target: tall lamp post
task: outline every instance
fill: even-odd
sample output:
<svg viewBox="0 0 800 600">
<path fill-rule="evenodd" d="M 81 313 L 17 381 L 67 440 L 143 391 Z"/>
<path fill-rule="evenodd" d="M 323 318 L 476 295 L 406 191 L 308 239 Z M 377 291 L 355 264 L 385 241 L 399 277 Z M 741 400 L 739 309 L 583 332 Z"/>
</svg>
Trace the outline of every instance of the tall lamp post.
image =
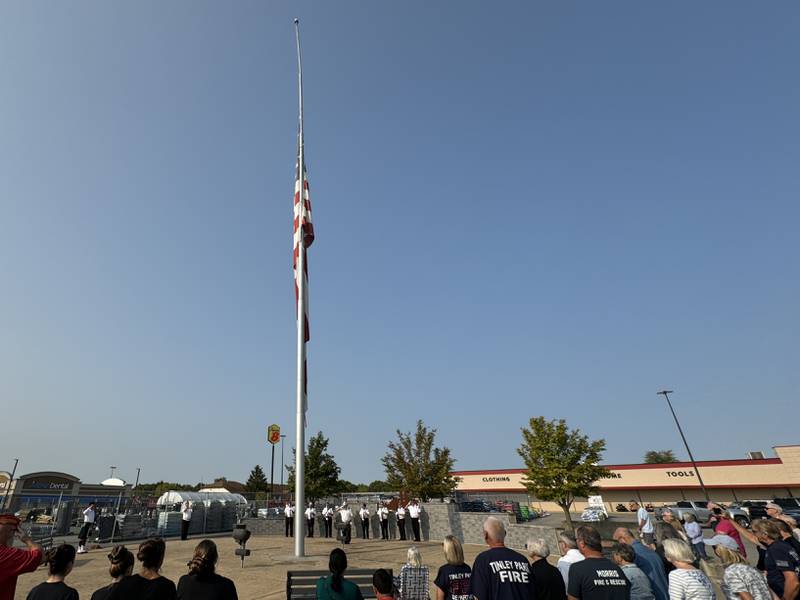
<svg viewBox="0 0 800 600">
<path fill-rule="evenodd" d="M 657 395 L 663 395 L 666 400 L 673 417 L 695 472 L 698 478 L 699 484 L 707 502 L 710 502 L 710 497 L 702 479 L 701 475 L 680 424 L 669 398 L 669 394 L 674 393 L 672 390 L 664 390 L 657 392 Z"/>
<path fill-rule="evenodd" d="M 11 475 L 7 483 L 5 488 L 3 498 L 1 503 L 0 501 L 0 509 L 5 508 L 6 503 L 10 490 L 11 485 L 12 485 L 17 468 L 19 460 L 19 458 L 15 458 L 14 466 L 12 470 Z"/>
</svg>

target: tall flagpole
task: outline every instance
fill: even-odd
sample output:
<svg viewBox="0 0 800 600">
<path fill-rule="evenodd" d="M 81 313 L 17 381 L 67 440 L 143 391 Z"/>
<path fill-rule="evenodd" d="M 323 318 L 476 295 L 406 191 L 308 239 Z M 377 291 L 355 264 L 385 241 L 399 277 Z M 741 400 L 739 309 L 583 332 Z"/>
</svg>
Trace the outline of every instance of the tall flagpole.
<svg viewBox="0 0 800 600">
<path fill-rule="evenodd" d="M 305 499 L 304 485 L 305 461 L 305 407 L 306 357 L 305 340 L 306 288 L 305 265 L 306 249 L 301 229 L 297 262 L 298 284 L 297 325 L 297 371 L 295 479 L 295 513 L 294 517 L 295 557 L 304 557 L 305 526 L 304 521 Z M 299 113 L 297 179 L 300 183 L 299 189 L 301 206 L 305 203 L 304 137 L 303 130 L 303 101 L 302 70 L 300 46 L 299 19 L 294 18 L 297 49 Z"/>
</svg>

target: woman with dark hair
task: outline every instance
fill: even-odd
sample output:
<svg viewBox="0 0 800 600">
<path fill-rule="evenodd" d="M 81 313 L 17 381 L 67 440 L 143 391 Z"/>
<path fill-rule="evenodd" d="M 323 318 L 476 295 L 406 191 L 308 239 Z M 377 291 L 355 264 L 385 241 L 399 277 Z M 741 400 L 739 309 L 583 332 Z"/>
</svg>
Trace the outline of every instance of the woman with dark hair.
<svg viewBox="0 0 800 600">
<path fill-rule="evenodd" d="M 67 544 L 63 544 L 45 553 L 45 560 L 48 565 L 49 575 L 46 581 L 34 587 L 27 596 L 27 600 L 79 600 L 79 594 L 75 589 L 66 585 L 64 581 L 73 568 L 76 555 L 76 550 L 74 546 Z"/>
<path fill-rule="evenodd" d="M 192 560 L 188 563 L 189 573 L 180 578 L 177 588 L 177 600 L 238 600 L 237 594 L 234 583 L 229 579 L 219 575 L 215 571 L 215 567 L 218 560 L 218 553 L 216 545 L 213 541 L 207 539 L 202 541 L 196 546 Z"/>
<path fill-rule="evenodd" d="M 108 600 L 113 592 L 124 578 L 130 576 L 133 570 L 135 560 L 133 554 L 123 545 L 116 545 L 107 556 L 110 562 L 109 573 L 112 579 L 112 583 L 105 587 L 99 589 L 91 596 L 91 600 Z"/>
<path fill-rule="evenodd" d="M 316 587 L 316 596 L 317 600 L 362 600 L 363 596 L 357 585 L 350 581 L 344 580 L 343 575 L 347 567 L 347 557 L 344 551 L 340 548 L 336 548 L 330 552 L 329 564 L 330 576 L 320 578 Z"/>
<path fill-rule="evenodd" d="M 136 557 L 143 564 L 140 573 L 124 578 L 112 591 L 109 595 L 109 600 L 176 600 L 176 587 L 173 581 L 160 575 L 159 571 L 163 563 L 165 551 L 165 542 L 160 538 L 151 538 L 140 544 Z"/>
</svg>

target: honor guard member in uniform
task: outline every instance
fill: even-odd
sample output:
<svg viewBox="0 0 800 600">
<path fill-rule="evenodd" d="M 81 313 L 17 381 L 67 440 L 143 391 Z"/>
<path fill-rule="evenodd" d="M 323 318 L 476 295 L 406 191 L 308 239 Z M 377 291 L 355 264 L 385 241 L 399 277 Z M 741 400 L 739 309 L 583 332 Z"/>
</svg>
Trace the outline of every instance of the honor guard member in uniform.
<svg viewBox="0 0 800 600">
<path fill-rule="evenodd" d="M 370 521 L 369 523 L 370 513 L 366 505 L 367 504 L 362 504 L 362 508 L 360 509 L 359 514 L 361 520 L 362 530 L 362 537 L 365 539 L 369 539 L 369 529 Z"/>
<path fill-rule="evenodd" d="M 398 500 L 398 505 L 396 513 L 397 525 L 399 533 L 399 538 L 402 542 L 406 540 L 406 531 L 405 527 L 406 517 L 406 509 Z"/>
<path fill-rule="evenodd" d="M 294 534 L 293 526 L 294 522 L 294 508 L 288 500 L 284 508 L 285 522 L 285 537 L 292 537 Z"/>
<path fill-rule="evenodd" d="M 324 536 L 329 539 L 332 535 L 332 522 L 334 513 L 334 509 L 330 507 L 327 502 L 322 511 L 322 515 L 324 520 Z"/>
<path fill-rule="evenodd" d="M 305 511 L 305 515 L 307 525 L 308 537 L 314 538 L 314 527 L 316 516 L 316 510 L 311 502 L 309 503 L 307 508 Z"/>
<path fill-rule="evenodd" d="M 353 518 L 353 511 L 347 506 L 346 502 L 337 509 L 341 518 L 343 527 L 342 528 L 342 542 L 345 544 L 350 544 L 352 531 L 351 530 Z"/>
<path fill-rule="evenodd" d="M 83 524 L 79 533 L 79 543 L 77 553 L 86 553 L 86 541 L 88 537 L 90 529 L 94 526 L 96 518 L 96 506 L 95 502 L 90 502 L 87 508 L 83 512 Z"/>
<path fill-rule="evenodd" d="M 412 530 L 413 532 L 414 541 L 420 542 L 420 527 L 419 520 L 421 509 L 418 500 L 414 499 L 409 503 L 408 508 L 409 515 L 411 519 Z"/>
<path fill-rule="evenodd" d="M 385 540 L 389 540 L 388 529 L 388 523 L 389 511 L 385 503 L 378 504 L 376 512 L 380 522 L 381 534 L 381 539 Z"/>
</svg>

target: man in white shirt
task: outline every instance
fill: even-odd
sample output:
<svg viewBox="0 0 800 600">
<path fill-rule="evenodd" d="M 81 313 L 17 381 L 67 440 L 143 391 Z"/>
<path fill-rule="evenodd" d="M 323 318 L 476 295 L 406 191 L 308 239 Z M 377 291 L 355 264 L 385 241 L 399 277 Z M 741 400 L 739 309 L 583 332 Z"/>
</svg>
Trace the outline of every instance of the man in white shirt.
<svg viewBox="0 0 800 600">
<path fill-rule="evenodd" d="M 559 534 L 559 540 L 558 545 L 562 555 L 557 562 L 557 566 L 564 580 L 565 586 L 568 586 L 569 578 L 569 570 L 571 565 L 577 562 L 584 560 L 584 556 L 578 549 L 576 539 L 572 533 L 564 531 Z"/>
<path fill-rule="evenodd" d="M 294 508 L 291 503 L 287 501 L 284 509 L 285 521 L 285 537 L 292 537 L 294 534 Z"/>
<path fill-rule="evenodd" d="M 83 511 L 83 525 L 79 533 L 79 543 L 77 553 L 86 553 L 86 542 L 90 529 L 94 526 L 96 518 L 96 505 L 94 502 L 90 502 L 89 506 Z"/>
<path fill-rule="evenodd" d="M 632 511 L 636 511 L 637 515 L 638 530 L 645 545 L 651 546 L 655 544 L 654 527 L 652 516 L 645 508 L 641 506 L 635 501 L 631 501 L 630 506 Z"/>
<path fill-rule="evenodd" d="M 316 511 L 312 503 L 309 503 L 307 508 L 305 511 L 306 522 L 307 524 L 308 537 L 313 538 L 314 536 L 314 527 L 316 515 Z"/>
<path fill-rule="evenodd" d="M 420 526 L 419 522 L 421 510 L 418 500 L 414 499 L 407 506 L 409 515 L 411 522 L 414 541 L 420 542 Z"/>
<path fill-rule="evenodd" d="M 389 511 L 384 502 L 378 506 L 377 510 L 377 514 L 380 522 L 381 534 L 381 539 L 385 540 L 389 540 L 388 529 L 388 523 Z"/>
<path fill-rule="evenodd" d="M 338 510 L 342 523 L 342 542 L 345 544 L 349 544 L 351 540 L 351 531 L 353 516 L 352 510 L 344 503 Z"/>
<path fill-rule="evenodd" d="M 396 513 L 397 525 L 399 532 L 399 539 L 404 542 L 406 539 L 405 518 L 406 520 L 406 508 L 402 504 L 398 503 L 398 505 Z"/>
<path fill-rule="evenodd" d="M 329 539 L 332 535 L 332 522 L 334 511 L 327 502 L 322 511 L 322 514 L 324 522 L 324 536 Z"/>
<path fill-rule="evenodd" d="M 360 509 L 359 514 L 361 520 L 362 530 L 362 537 L 365 539 L 369 539 L 370 512 L 366 506 L 366 504 L 362 504 L 362 508 Z"/>
<path fill-rule="evenodd" d="M 183 503 L 181 511 L 182 515 L 181 541 L 187 539 L 193 511 L 191 504 L 188 500 Z"/>
</svg>

